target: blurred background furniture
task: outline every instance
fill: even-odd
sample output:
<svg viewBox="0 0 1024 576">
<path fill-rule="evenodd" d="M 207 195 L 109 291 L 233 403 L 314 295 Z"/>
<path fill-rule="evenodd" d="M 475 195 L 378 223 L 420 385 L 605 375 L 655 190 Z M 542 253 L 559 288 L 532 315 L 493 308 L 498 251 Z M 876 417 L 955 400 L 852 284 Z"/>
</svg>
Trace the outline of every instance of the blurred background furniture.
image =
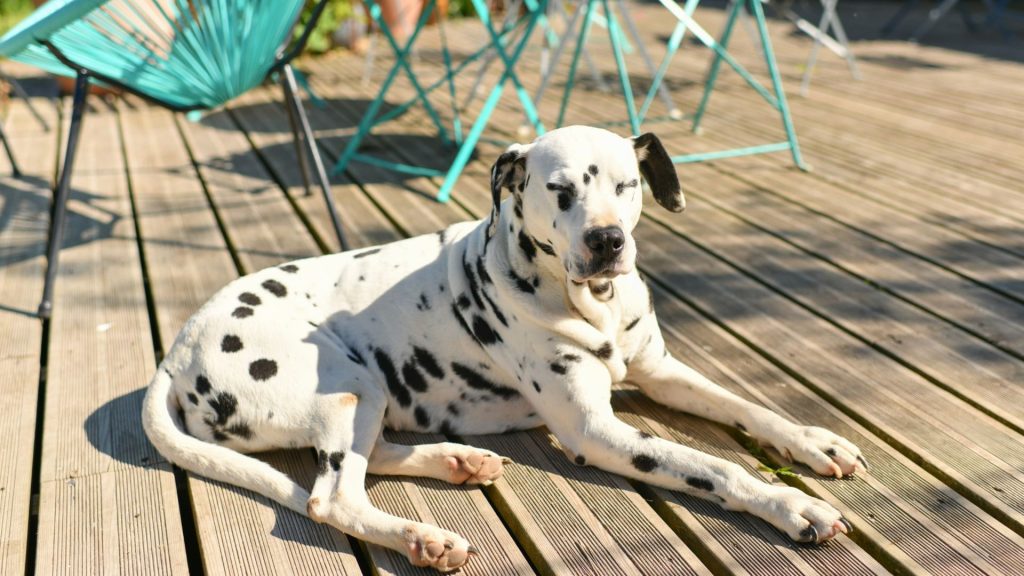
<svg viewBox="0 0 1024 576">
<path fill-rule="evenodd" d="M 820 47 L 824 46 L 841 58 L 845 59 L 851 75 L 856 80 L 861 80 L 861 75 L 856 63 L 855 57 L 849 47 L 847 35 L 837 13 L 838 0 L 821 0 L 822 14 L 817 26 L 801 16 L 792 8 L 792 1 L 781 4 L 780 11 L 795 24 L 798 29 L 814 39 L 811 51 L 807 61 L 801 83 L 800 94 L 806 96 L 809 91 L 809 85 Z"/>
<path fill-rule="evenodd" d="M 295 74 L 289 62 L 300 53 L 327 0 L 321 0 L 300 38 L 292 43 L 292 33 L 305 1 L 301 0 L 50 0 L 0 39 L 0 55 L 31 64 L 55 74 L 75 77 L 72 115 L 64 159 L 54 199 L 45 286 L 38 316 L 48 318 L 51 312 L 53 288 L 63 236 L 67 200 L 89 84 L 95 82 L 113 86 L 179 112 L 213 109 L 263 82 L 269 76 L 276 76 L 281 82 L 297 146 L 304 149 L 298 156 L 308 183 L 311 159 L 342 249 L 348 248 L 330 191 L 330 185 L 307 118 L 298 97 Z"/>
</svg>

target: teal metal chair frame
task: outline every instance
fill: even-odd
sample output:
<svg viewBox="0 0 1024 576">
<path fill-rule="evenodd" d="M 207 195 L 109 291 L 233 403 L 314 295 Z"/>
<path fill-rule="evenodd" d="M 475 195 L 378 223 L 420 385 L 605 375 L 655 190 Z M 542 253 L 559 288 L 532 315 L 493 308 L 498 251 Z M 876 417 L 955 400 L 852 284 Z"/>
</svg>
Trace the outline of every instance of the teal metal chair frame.
<svg viewBox="0 0 1024 576">
<path fill-rule="evenodd" d="M 51 317 L 53 289 L 59 265 L 59 254 L 63 239 L 66 220 L 66 206 L 70 189 L 70 182 L 79 141 L 89 84 L 95 79 L 177 112 L 187 112 L 207 108 L 203 105 L 183 106 L 141 91 L 116 79 L 99 73 L 77 63 L 49 40 L 38 40 L 57 60 L 76 73 L 71 120 L 63 163 L 54 199 L 48 247 L 48 257 L 43 296 L 38 311 L 38 316 L 44 319 Z M 342 230 L 339 216 L 331 195 L 330 184 L 306 114 L 299 100 L 296 76 L 289 62 L 301 53 L 328 0 L 320 0 L 303 32 L 288 51 L 284 45 L 279 48 L 274 62 L 267 76 L 279 75 L 297 148 L 303 147 L 312 159 L 334 228 L 343 251 L 350 247 Z M 304 153 L 300 152 L 299 157 L 304 180 L 309 183 L 309 167 Z M 6 139 L 0 130 L 5 146 Z"/>
<path fill-rule="evenodd" d="M 453 66 L 443 34 L 443 23 L 439 22 L 442 35 L 445 74 L 425 89 L 409 65 L 408 56 L 436 3 L 432 0 L 426 4 L 414 30 L 403 46 L 399 45 L 383 18 L 379 4 L 373 0 L 366 0 L 369 12 L 395 54 L 395 62 L 360 122 L 356 134 L 350 139 L 334 167 L 333 173 L 338 174 L 345 170 L 352 161 L 360 162 L 411 175 L 444 178 L 436 198 L 442 203 L 448 200 L 455 183 L 465 166 L 500 100 L 506 85 L 511 82 L 529 121 L 540 135 L 545 131 L 533 102 L 515 73 L 514 66 L 521 56 L 538 22 L 543 16 L 546 0 L 525 0 L 529 14 L 497 30 L 484 0 L 473 0 L 474 7 L 487 32 L 491 42 L 468 56 L 457 66 Z M 446 171 L 398 162 L 358 152 L 359 147 L 375 126 L 395 118 L 417 103 L 422 104 L 442 141 L 458 147 L 454 161 Z M 485 100 L 482 108 L 467 134 L 463 135 L 454 86 L 454 77 L 492 48 L 504 66 L 503 73 Z M 409 81 L 416 92 L 415 96 L 385 114 L 378 116 L 387 94 L 401 71 Z M 431 104 L 428 97 L 430 93 L 447 83 L 452 107 L 454 137 L 450 137 L 440 116 Z M 522 33 L 516 40 L 510 40 L 509 36 L 516 26 L 523 26 Z"/>
<path fill-rule="evenodd" d="M 660 90 L 672 60 L 682 43 L 688 29 L 702 43 L 715 53 L 705 84 L 701 100 L 693 116 L 692 130 L 698 132 L 723 61 L 739 74 L 743 80 L 780 114 L 786 137 L 785 141 L 727 150 L 672 156 L 674 163 L 693 163 L 756 154 L 789 151 L 796 166 L 803 170 L 807 169 L 802 156 L 769 36 L 761 0 L 735 0 L 730 9 L 720 40 L 716 39 L 691 17 L 701 0 L 687 0 L 682 9 L 674 0 L 658 0 L 679 21 L 670 37 L 665 55 L 639 110 L 635 107 L 632 89 L 619 37 L 617 19 L 610 9 L 609 0 L 587 0 L 587 6 L 569 73 L 557 124 L 561 126 L 574 81 L 580 47 L 586 40 L 596 2 L 601 1 L 608 23 L 608 30 L 631 130 L 634 135 L 639 135 L 654 99 Z M 761 50 L 771 79 L 772 89 L 768 90 L 728 53 L 728 47 L 734 26 L 741 10 L 748 10 L 756 22 L 761 44 Z"/>
</svg>

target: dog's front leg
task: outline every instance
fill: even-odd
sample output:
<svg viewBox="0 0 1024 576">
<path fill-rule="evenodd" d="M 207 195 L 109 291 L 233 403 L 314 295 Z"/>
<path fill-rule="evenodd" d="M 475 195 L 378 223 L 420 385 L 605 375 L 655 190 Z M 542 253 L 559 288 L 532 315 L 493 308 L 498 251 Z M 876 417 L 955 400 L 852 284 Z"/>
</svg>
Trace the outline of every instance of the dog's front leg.
<svg viewBox="0 0 1024 576">
<path fill-rule="evenodd" d="M 752 476 L 736 464 L 666 440 L 642 433 L 618 419 L 611 410 L 610 399 L 611 382 L 606 369 L 600 362 L 585 360 L 574 363 L 565 380 L 549 378 L 544 383 L 535 378 L 538 399 L 534 404 L 550 429 L 577 464 L 587 464 L 666 488 L 682 491 L 719 502 L 727 509 L 749 512 L 769 522 L 798 542 L 821 542 L 848 530 L 849 525 L 835 508 L 792 487 L 770 485 Z"/>
<path fill-rule="evenodd" d="M 741 429 L 756 439 L 772 446 L 788 459 L 803 462 L 822 475 L 840 477 L 853 474 L 867 469 L 867 463 L 856 446 L 844 438 L 824 428 L 798 425 L 763 407 L 741 398 L 716 384 L 695 370 L 665 353 L 660 331 L 656 330 L 649 344 L 630 364 L 627 379 L 636 384 L 652 399 L 666 406 Z"/>
</svg>

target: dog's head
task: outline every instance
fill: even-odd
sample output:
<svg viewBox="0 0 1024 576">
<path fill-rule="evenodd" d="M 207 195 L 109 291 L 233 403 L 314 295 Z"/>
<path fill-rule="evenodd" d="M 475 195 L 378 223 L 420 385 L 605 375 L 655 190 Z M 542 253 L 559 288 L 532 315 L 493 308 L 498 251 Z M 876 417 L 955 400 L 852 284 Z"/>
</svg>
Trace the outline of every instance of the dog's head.
<svg viewBox="0 0 1024 576">
<path fill-rule="evenodd" d="M 494 234 L 497 223 L 502 190 L 507 188 L 512 192 L 515 212 L 527 236 L 549 245 L 560 259 L 569 279 L 578 283 L 597 278 L 608 278 L 633 272 L 637 251 L 632 232 L 638 221 L 642 207 L 641 176 L 646 180 L 656 201 L 665 208 L 674 212 L 683 211 L 685 203 L 672 161 L 657 137 L 649 132 L 634 138 L 624 138 L 605 130 L 582 126 L 573 126 L 552 131 L 538 138 L 532 144 L 513 144 L 501 155 L 492 168 L 491 185 L 494 204 L 490 233 Z"/>
</svg>

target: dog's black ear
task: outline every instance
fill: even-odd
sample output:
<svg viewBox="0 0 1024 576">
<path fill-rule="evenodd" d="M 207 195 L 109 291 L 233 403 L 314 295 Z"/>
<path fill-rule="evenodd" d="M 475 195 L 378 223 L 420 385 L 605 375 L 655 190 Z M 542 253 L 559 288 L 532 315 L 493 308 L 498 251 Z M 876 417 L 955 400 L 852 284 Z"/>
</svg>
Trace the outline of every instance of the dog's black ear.
<svg viewBox="0 0 1024 576">
<path fill-rule="evenodd" d="M 515 191 L 522 184 L 525 177 L 526 165 L 526 153 L 529 145 L 513 144 L 500 155 L 492 167 L 491 174 L 492 209 L 487 234 L 488 240 L 496 231 L 499 215 L 502 191 L 505 187 Z"/>
<path fill-rule="evenodd" d="M 685 201 L 673 162 L 659 139 L 655 134 L 649 132 L 633 138 L 633 143 L 641 173 L 651 189 L 655 199 L 662 207 L 673 212 L 682 212 L 685 208 Z"/>
</svg>

